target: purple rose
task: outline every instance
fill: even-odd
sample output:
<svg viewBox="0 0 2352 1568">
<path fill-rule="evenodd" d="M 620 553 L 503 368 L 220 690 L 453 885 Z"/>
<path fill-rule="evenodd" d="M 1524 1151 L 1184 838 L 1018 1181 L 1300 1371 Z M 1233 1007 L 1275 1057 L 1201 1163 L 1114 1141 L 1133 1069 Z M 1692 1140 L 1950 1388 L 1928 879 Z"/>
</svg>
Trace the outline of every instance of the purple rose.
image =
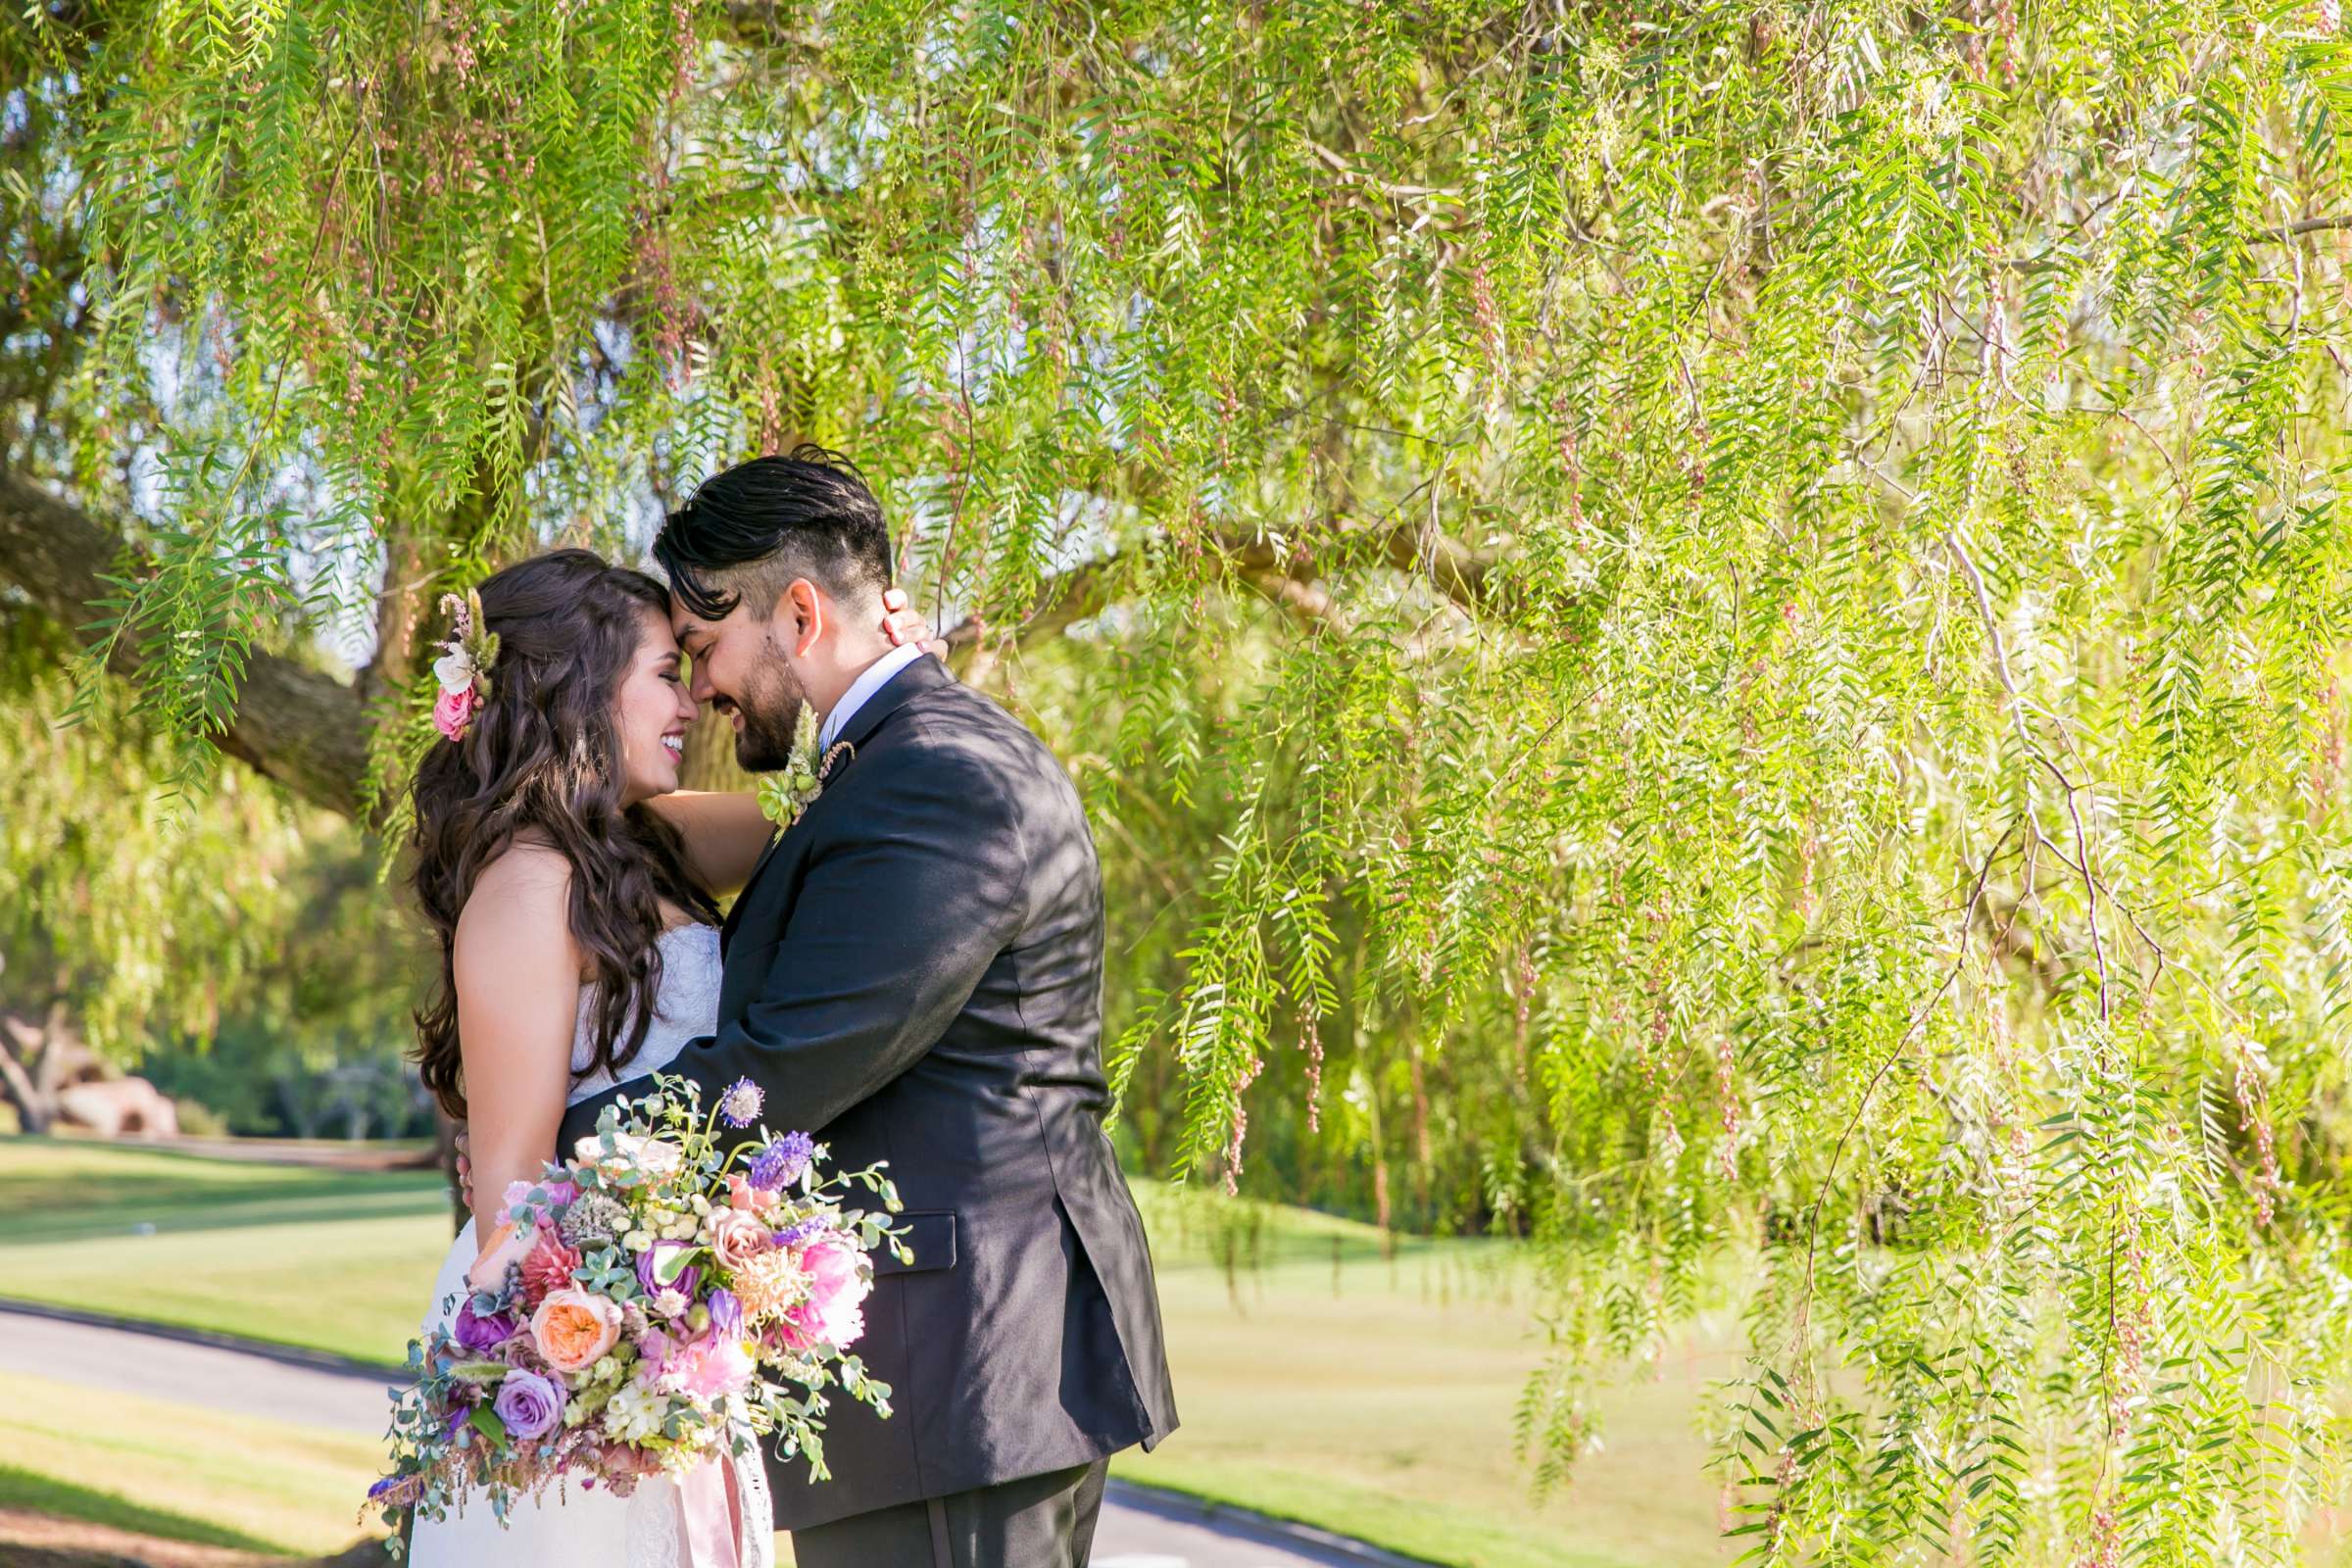
<svg viewBox="0 0 2352 1568">
<path fill-rule="evenodd" d="M 700 1282 L 700 1268 L 694 1265 L 676 1266 L 668 1260 L 695 1250 L 695 1244 L 683 1241 L 664 1239 L 656 1242 L 638 1256 L 636 1274 L 639 1283 L 648 1296 L 656 1296 L 665 1289 L 674 1289 L 691 1299 Z M 661 1276 L 662 1271 L 674 1268 L 674 1274 L 665 1282 Z"/>
<path fill-rule="evenodd" d="M 510 1372 L 501 1384 L 492 1407 L 512 1437 L 519 1441 L 535 1440 L 553 1429 L 562 1418 L 565 1396 L 550 1380 L 526 1369 Z"/>
<path fill-rule="evenodd" d="M 453 1338 L 465 1348 L 478 1354 L 496 1349 L 515 1333 L 518 1325 L 509 1313 L 496 1313 L 485 1316 L 476 1314 L 469 1297 L 460 1306 L 452 1327 Z"/>
</svg>

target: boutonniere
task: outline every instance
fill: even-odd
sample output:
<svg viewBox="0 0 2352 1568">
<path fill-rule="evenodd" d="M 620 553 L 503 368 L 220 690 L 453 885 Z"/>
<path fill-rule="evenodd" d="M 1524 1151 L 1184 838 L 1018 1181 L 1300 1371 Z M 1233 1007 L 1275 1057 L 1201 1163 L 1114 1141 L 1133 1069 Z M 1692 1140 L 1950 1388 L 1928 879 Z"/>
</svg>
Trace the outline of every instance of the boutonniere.
<svg viewBox="0 0 2352 1568">
<path fill-rule="evenodd" d="M 813 709 L 805 702 L 800 710 L 787 766 L 759 780 L 757 791 L 760 810 L 782 830 L 789 830 L 821 793 L 826 778 L 838 759 L 855 755 L 852 744 L 840 741 L 820 756 L 818 744 L 819 726 Z"/>
</svg>

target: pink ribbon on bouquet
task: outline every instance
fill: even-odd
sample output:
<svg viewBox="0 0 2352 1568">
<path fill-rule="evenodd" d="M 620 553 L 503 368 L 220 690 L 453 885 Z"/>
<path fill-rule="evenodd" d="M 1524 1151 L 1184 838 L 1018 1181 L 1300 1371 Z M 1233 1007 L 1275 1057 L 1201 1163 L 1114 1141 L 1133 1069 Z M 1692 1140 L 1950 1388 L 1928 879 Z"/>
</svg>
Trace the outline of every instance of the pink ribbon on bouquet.
<svg viewBox="0 0 2352 1568">
<path fill-rule="evenodd" d="M 730 1491 L 731 1463 L 723 1454 L 694 1467 L 677 1483 L 687 1562 L 694 1568 L 741 1568 L 738 1551 L 739 1537 Z"/>
</svg>

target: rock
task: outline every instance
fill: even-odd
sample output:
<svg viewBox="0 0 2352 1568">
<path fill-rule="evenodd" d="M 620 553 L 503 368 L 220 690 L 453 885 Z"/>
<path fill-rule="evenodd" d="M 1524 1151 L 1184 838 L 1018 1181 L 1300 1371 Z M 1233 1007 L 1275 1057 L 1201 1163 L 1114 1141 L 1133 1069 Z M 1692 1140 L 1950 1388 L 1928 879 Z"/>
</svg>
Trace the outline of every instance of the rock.
<svg viewBox="0 0 2352 1568">
<path fill-rule="evenodd" d="M 138 1137 L 177 1137 L 179 1123 L 172 1102 L 146 1080 L 132 1075 L 115 1079 L 84 1081 L 61 1089 L 57 1096 L 57 1120 L 64 1125 L 80 1127 L 108 1138 Z"/>
</svg>

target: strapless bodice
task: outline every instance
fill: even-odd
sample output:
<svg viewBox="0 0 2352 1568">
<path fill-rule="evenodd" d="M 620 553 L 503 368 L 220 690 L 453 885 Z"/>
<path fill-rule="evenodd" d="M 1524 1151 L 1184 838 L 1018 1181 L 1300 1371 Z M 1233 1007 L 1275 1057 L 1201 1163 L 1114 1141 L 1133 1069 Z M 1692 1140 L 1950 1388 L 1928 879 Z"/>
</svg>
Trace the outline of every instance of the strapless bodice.
<svg viewBox="0 0 2352 1568">
<path fill-rule="evenodd" d="M 580 988 L 571 1056 L 574 1081 L 565 1102 L 574 1104 L 615 1084 L 665 1069 L 690 1040 L 714 1031 L 722 970 L 718 929 L 709 925 L 691 922 L 669 928 L 659 940 L 664 965 L 654 1016 L 638 1053 L 614 1073 L 587 1073 L 593 1051 L 595 1006 L 601 987 L 593 982 Z"/>
</svg>

